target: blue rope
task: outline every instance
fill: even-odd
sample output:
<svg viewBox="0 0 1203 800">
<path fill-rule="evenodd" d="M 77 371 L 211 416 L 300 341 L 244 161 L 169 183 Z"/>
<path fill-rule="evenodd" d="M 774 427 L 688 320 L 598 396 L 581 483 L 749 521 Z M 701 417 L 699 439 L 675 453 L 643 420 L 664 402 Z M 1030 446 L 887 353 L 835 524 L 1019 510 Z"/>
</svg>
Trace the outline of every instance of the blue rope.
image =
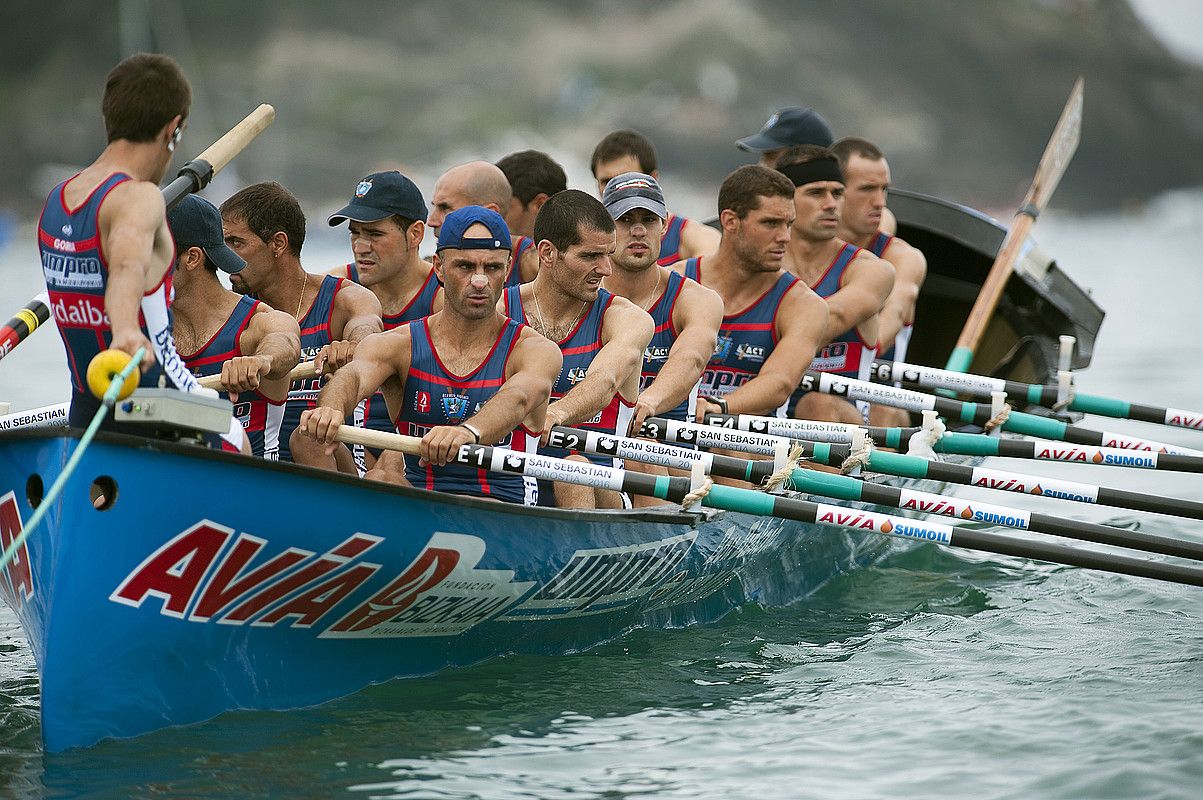
<svg viewBox="0 0 1203 800">
<path fill-rule="evenodd" d="M 145 348 L 139 348 L 125 367 L 111 379 L 110 384 L 102 398 L 102 405 L 97 411 L 61 473 L 45 496 L 33 515 L 23 529 L 13 540 L 0 557 L 0 570 L 5 569 L 18 549 L 41 522 L 69 479 L 95 435 L 107 412 L 115 403 L 126 379 L 139 365 L 145 353 Z"/>
</svg>

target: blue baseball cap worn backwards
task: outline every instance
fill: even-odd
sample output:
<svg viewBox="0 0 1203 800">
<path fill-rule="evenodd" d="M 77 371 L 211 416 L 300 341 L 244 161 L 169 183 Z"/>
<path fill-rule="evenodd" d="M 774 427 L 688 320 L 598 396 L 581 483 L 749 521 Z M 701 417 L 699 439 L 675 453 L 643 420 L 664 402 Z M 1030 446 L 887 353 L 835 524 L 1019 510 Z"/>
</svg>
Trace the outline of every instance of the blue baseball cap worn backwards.
<svg viewBox="0 0 1203 800">
<path fill-rule="evenodd" d="M 167 222 L 176 245 L 185 248 L 196 246 L 201 248 L 210 262 L 219 269 L 228 274 L 239 273 L 245 266 L 245 261 L 230 249 L 225 243 L 219 210 L 209 201 L 190 193 L 167 213 Z"/>
<path fill-rule="evenodd" d="M 397 171 L 372 173 L 359 181 L 350 202 L 343 208 L 328 218 L 328 225 L 336 226 L 347 220 L 359 222 L 376 222 L 395 215 L 411 220 L 427 220 L 428 211 L 418 187 L 408 178 Z"/>
<path fill-rule="evenodd" d="M 469 205 L 453 211 L 446 216 L 440 228 L 436 250 L 440 251 L 447 248 L 462 249 L 511 249 L 511 238 L 508 228 L 502 216 L 496 212 L 480 206 Z M 487 227 L 490 237 L 466 237 L 464 233 L 477 223 Z"/>
</svg>

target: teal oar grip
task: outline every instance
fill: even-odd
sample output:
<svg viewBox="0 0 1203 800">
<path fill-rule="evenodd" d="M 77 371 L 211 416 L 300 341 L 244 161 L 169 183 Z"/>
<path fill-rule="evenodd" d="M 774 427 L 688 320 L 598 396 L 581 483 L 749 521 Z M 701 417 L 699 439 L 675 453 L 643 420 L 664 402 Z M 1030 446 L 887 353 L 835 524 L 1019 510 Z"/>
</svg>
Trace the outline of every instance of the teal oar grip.
<svg viewBox="0 0 1203 800">
<path fill-rule="evenodd" d="M 947 370 L 959 372 L 968 372 L 973 359 L 973 351 L 965 347 L 956 347 L 950 355 L 945 368 Z"/>
<path fill-rule="evenodd" d="M 1069 405 L 1072 410 L 1119 418 L 1129 418 L 1131 411 L 1131 403 L 1115 399 L 1085 394 L 1077 394 Z"/>
<path fill-rule="evenodd" d="M 796 491 L 852 501 L 862 501 L 862 481 L 841 475 L 806 469 L 795 469 L 792 473 L 790 482 Z"/>
<path fill-rule="evenodd" d="M 934 449 L 938 452 L 983 456 L 998 456 L 1000 439 L 987 436 L 950 432 L 944 434 L 936 443 Z"/>
<path fill-rule="evenodd" d="M 899 476 L 921 479 L 928 477 L 928 467 L 931 462 L 919 457 L 881 451 L 873 451 L 870 456 L 868 464 L 869 469 Z"/>
<path fill-rule="evenodd" d="M 1002 426 L 1003 429 L 1017 433 L 1047 439 L 1062 440 L 1066 439 L 1066 423 L 1053 419 L 1020 412 L 1013 412 Z"/>
</svg>

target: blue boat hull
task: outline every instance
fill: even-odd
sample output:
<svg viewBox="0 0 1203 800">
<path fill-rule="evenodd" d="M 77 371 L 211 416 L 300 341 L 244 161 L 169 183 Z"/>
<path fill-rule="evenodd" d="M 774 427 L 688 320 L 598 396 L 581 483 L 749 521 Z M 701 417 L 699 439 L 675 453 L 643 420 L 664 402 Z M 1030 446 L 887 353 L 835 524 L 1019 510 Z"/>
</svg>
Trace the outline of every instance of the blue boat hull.
<svg viewBox="0 0 1203 800">
<path fill-rule="evenodd" d="M 282 464 L 127 437 L 99 437 L 43 523 L 0 577 L 0 592 L 22 621 L 41 675 L 43 739 L 49 752 L 207 719 L 230 709 L 289 709 L 319 703 L 392 678 L 421 676 L 511 653 L 560 654 L 587 649 L 640 625 L 672 627 L 714 620 L 743 603 L 787 604 L 806 596 L 832 577 L 882 556 L 889 541 L 825 527 L 731 513 L 683 514 L 671 508 L 638 512 L 578 512 L 525 508 L 379 485 Z M 0 533 L 7 544 L 33 512 L 29 497 L 52 484 L 77 441 L 71 433 L 0 435 Z M 114 502 L 105 510 L 94 509 L 88 489 L 98 478 Z"/>
</svg>

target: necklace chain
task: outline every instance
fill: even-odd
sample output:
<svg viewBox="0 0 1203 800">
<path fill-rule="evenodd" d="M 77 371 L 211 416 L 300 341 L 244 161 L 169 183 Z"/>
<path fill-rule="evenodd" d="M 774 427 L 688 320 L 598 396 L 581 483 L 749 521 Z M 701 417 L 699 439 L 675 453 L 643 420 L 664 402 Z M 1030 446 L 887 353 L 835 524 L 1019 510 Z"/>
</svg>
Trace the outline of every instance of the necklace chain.
<svg viewBox="0 0 1203 800">
<path fill-rule="evenodd" d="M 662 275 L 658 265 L 653 264 L 653 266 L 657 271 L 656 283 L 652 291 L 645 302 L 641 304 L 641 308 L 646 311 L 650 311 L 651 306 L 654 305 L 657 299 L 657 294 L 660 284 Z"/>
<path fill-rule="evenodd" d="M 576 317 L 565 327 L 552 327 L 547 324 L 546 317 L 543 312 L 540 305 L 537 293 L 533 293 L 535 305 L 539 320 L 537 327 L 542 335 L 555 342 L 559 342 L 569 333 L 574 329 L 577 323 L 583 316 L 588 305 L 587 301 L 582 301 L 581 308 Z"/>
<path fill-rule="evenodd" d="M 301 320 L 301 308 L 308 281 L 308 274 L 303 272 L 302 283 L 298 300 L 297 310 L 293 316 L 300 322 Z"/>
</svg>

